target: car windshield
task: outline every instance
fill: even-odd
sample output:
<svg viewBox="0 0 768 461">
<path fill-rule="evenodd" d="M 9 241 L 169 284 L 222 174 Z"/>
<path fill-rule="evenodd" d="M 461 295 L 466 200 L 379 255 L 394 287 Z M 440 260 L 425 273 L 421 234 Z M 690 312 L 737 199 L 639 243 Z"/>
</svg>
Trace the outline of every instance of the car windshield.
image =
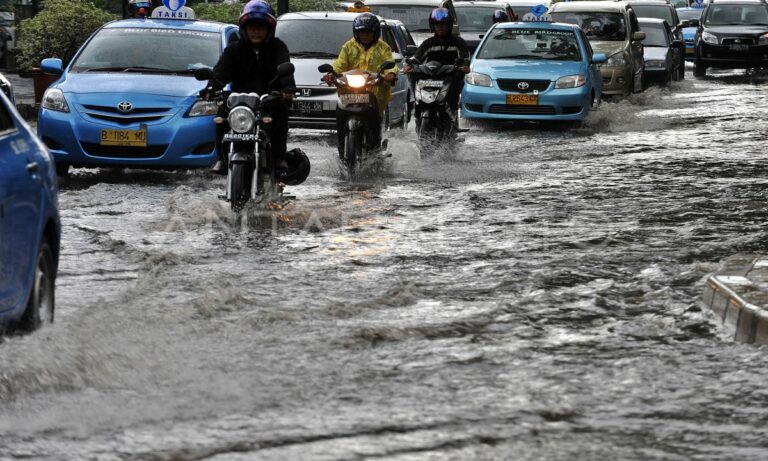
<svg viewBox="0 0 768 461">
<path fill-rule="evenodd" d="M 710 6 L 704 25 L 716 26 L 714 25 L 768 25 L 768 7 L 763 4 L 714 4 Z"/>
<path fill-rule="evenodd" d="M 493 24 L 493 15 L 497 8 L 477 7 L 462 7 L 456 6 L 455 8 L 460 26 L 462 32 L 486 32 Z"/>
<path fill-rule="evenodd" d="M 493 30 L 476 55 L 478 59 L 525 59 L 548 60 L 579 61 L 581 56 L 575 32 L 564 30 L 538 29 L 497 29 Z"/>
<path fill-rule="evenodd" d="M 678 16 L 681 21 L 688 20 L 694 20 L 692 19 L 700 20 L 702 15 L 703 9 L 694 9 L 692 10 L 678 10 Z"/>
<path fill-rule="evenodd" d="M 671 7 L 666 5 L 642 5 L 633 3 L 632 6 L 638 17 L 645 18 L 652 18 L 665 20 L 671 26 L 675 25 Z"/>
<path fill-rule="evenodd" d="M 669 45 L 667 32 L 665 28 L 658 24 L 649 24 L 640 22 L 641 31 L 645 32 L 646 36 L 642 43 L 646 46 L 653 47 L 668 47 Z"/>
<path fill-rule="evenodd" d="M 127 28 L 108 28 L 100 31 L 86 46 L 73 64 L 72 71 L 79 72 L 136 72 L 167 73 L 187 73 L 191 75 L 195 69 L 205 67 L 214 67 L 221 53 L 221 37 L 219 33 L 177 29 Z M 154 46 L 161 43 L 172 43 L 172 46 Z"/>
<path fill-rule="evenodd" d="M 581 27 L 585 34 L 590 40 L 605 41 L 623 41 L 627 39 L 626 27 L 623 14 L 617 13 L 577 12 L 555 12 L 551 14 L 554 20 L 558 22 L 568 23 L 577 25 Z"/>
<path fill-rule="evenodd" d="M 303 58 L 335 58 L 339 53 L 344 43 L 351 39 L 353 34 L 351 21 L 325 20 L 309 20 L 297 19 L 295 20 L 281 20 L 277 22 L 276 35 L 287 45 L 292 57 Z"/>
<path fill-rule="evenodd" d="M 428 6 L 396 5 L 369 5 L 371 12 L 385 18 L 397 20 L 401 21 L 408 28 L 410 32 L 430 32 L 429 19 L 430 15 L 434 7 Z"/>
</svg>

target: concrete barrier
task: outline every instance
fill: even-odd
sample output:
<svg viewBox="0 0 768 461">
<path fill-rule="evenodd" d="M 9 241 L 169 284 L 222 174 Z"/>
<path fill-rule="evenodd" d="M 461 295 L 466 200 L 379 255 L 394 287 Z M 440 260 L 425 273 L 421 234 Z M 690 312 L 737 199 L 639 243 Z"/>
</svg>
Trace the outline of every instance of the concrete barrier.
<svg viewBox="0 0 768 461">
<path fill-rule="evenodd" d="M 734 332 L 734 339 L 741 342 L 759 344 L 768 344 L 768 257 L 749 255 L 736 255 L 725 260 L 722 269 L 708 279 L 702 298 L 702 304 L 711 309 L 727 328 Z"/>
</svg>

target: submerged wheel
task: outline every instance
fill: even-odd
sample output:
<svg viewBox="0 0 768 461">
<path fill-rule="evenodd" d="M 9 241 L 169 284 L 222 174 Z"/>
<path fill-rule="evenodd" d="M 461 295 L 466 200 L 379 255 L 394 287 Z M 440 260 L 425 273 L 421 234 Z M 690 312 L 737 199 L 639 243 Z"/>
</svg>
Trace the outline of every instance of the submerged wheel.
<svg viewBox="0 0 768 461">
<path fill-rule="evenodd" d="M 363 144 L 363 129 L 358 129 L 356 130 L 350 130 L 347 135 L 345 146 L 345 161 L 350 173 L 353 173 L 358 161 L 362 154 Z"/>
<path fill-rule="evenodd" d="M 68 178 L 69 176 L 70 165 L 69 164 L 61 163 L 56 163 L 55 165 L 57 177 L 58 176 L 62 178 Z"/>
<path fill-rule="evenodd" d="M 247 201 L 249 196 L 246 178 L 246 165 L 242 163 L 237 163 L 232 165 L 230 185 L 230 199 L 231 209 L 236 212 L 241 210 Z"/>
<path fill-rule="evenodd" d="M 37 257 L 33 281 L 26 309 L 21 319 L 21 328 L 25 331 L 30 332 L 35 330 L 43 325 L 52 323 L 54 319 L 55 299 L 55 280 L 56 274 L 53 253 L 47 241 L 41 242 Z"/>
<path fill-rule="evenodd" d="M 699 60 L 695 60 L 697 61 L 694 61 L 694 69 L 693 73 L 695 77 L 700 78 L 702 78 L 706 76 L 706 70 L 707 68 Z"/>
</svg>

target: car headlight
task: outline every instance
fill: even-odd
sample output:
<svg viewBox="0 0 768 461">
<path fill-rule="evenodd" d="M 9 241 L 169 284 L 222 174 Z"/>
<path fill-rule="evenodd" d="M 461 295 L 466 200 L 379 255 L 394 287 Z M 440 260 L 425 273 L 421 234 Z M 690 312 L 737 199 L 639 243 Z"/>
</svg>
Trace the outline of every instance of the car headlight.
<svg viewBox="0 0 768 461">
<path fill-rule="evenodd" d="M 719 42 L 717 36 L 711 33 L 704 31 L 701 35 L 702 40 L 707 43 L 712 44 L 718 44 Z"/>
<path fill-rule="evenodd" d="M 189 116 L 192 117 L 214 115 L 218 113 L 218 103 L 215 101 L 198 100 L 192 107 L 189 112 Z"/>
<path fill-rule="evenodd" d="M 240 106 L 231 110 L 228 117 L 229 126 L 237 133 L 244 133 L 252 130 L 255 123 L 255 114 L 247 107 Z"/>
<path fill-rule="evenodd" d="M 361 88 L 365 86 L 367 79 L 366 75 L 355 74 L 351 74 L 346 76 L 348 85 L 353 88 Z"/>
<path fill-rule="evenodd" d="M 492 80 L 490 76 L 481 73 L 469 72 L 466 77 L 465 80 L 468 84 L 477 86 L 490 87 L 492 86 Z"/>
<path fill-rule="evenodd" d="M 604 65 L 608 67 L 613 67 L 622 66 L 626 65 L 627 61 L 623 52 L 620 52 L 610 56 Z"/>
<path fill-rule="evenodd" d="M 65 112 L 69 113 L 69 108 L 63 93 L 60 89 L 56 88 L 49 88 L 44 94 L 42 100 L 41 107 L 52 110 L 56 111 Z"/>
<path fill-rule="evenodd" d="M 576 88 L 582 86 L 586 83 L 586 77 L 583 75 L 572 75 L 568 76 L 562 77 L 556 81 L 555 88 L 557 89 Z"/>
<path fill-rule="evenodd" d="M 766 34 L 761 35 L 758 40 L 758 45 L 764 45 L 768 44 L 768 33 L 764 33 Z"/>
<path fill-rule="evenodd" d="M 649 61 L 645 61 L 645 66 L 648 68 L 664 68 L 666 67 L 666 63 L 665 61 L 657 60 L 651 60 Z"/>
</svg>

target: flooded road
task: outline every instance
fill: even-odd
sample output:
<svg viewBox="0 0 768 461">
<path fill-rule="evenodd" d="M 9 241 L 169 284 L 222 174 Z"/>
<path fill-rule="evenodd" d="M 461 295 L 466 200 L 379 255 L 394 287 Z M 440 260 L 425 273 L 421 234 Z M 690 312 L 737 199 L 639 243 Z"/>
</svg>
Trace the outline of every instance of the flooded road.
<svg viewBox="0 0 768 461">
<path fill-rule="evenodd" d="M 765 191 L 768 184 L 766 74 L 720 73 L 698 81 L 690 78 L 667 89 L 651 89 L 626 101 L 604 103 L 582 128 L 569 131 L 531 128 L 473 128 L 456 156 L 419 160 L 412 131 L 390 133 L 393 162 L 375 178 L 351 184 L 338 174 L 333 137 L 324 132 L 296 131 L 291 142 L 309 152 L 314 170 L 305 185 L 288 189 L 298 199 L 281 210 L 249 212 L 248 220 L 237 222 L 220 199 L 225 180 L 199 172 L 78 170 L 61 188 L 63 239 L 55 325 L 29 336 L 5 338 L 0 346 L 0 458 L 96 460 L 477 459 L 763 460 L 768 446 L 768 359 L 763 348 L 737 344 L 698 303 L 705 278 L 724 257 L 741 252 L 763 253 L 767 244 Z"/>
</svg>

